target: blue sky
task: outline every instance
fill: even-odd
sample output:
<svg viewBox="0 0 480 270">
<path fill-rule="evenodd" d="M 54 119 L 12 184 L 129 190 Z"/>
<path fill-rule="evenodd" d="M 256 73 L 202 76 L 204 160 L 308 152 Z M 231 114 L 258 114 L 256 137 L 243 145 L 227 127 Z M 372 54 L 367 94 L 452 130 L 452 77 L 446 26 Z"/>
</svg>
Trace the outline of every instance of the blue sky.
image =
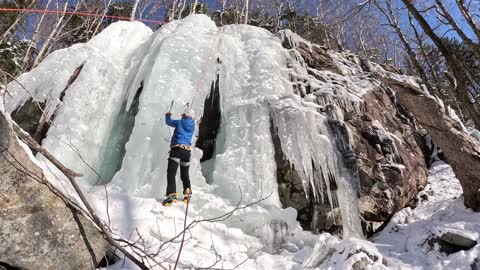
<svg viewBox="0 0 480 270">
<path fill-rule="evenodd" d="M 476 41 L 476 38 L 472 30 L 464 19 L 457 7 L 454 0 L 442 0 L 447 8 L 451 13 L 451 15 L 455 18 L 459 25 L 468 36 Z M 410 27 L 404 6 L 400 0 L 392 0 L 395 6 L 402 10 L 400 20 L 401 24 L 405 31 L 409 31 Z M 451 38 L 455 38 L 459 39 L 458 35 L 453 31 L 449 31 L 451 27 L 444 26 L 440 26 L 436 31 L 439 35 L 443 35 L 447 36 Z M 438 25 L 438 21 L 436 17 L 436 13 L 434 10 L 430 10 L 427 14 L 426 18 L 429 23 L 434 27 Z M 218 0 L 207 0 L 203 1 L 199 0 L 199 2 L 203 2 L 207 4 L 211 9 L 217 9 L 221 8 Z M 418 9 L 426 8 L 424 3 L 429 2 L 429 3 L 434 2 L 431 0 L 427 1 L 423 0 L 424 1 L 416 1 L 416 5 Z M 155 19 L 160 20 L 164 19 L 163 13 L 165 12 L 160 11 L 153 17 L 147 19 Z M 473 12 L 479 14 L 479 7 L 478 0 L 472 0 L 477 1 L 477 5 L 471 8 Z M 38 15 L 31 15 L 29 20 L 33 21 Z M 27 31 L 27 36 L 32 35 L 31 31 Z M 155 26 L 154 24 L 150 23 L 145 23 L 151 26 Z M 40 0 L 43 2 L 46 4 L 47 0 Z M 362 0 L 358 0 L 359 3 L 364 1 Z M 119 2 L 122 0 L 117 0 L 114 2 Z"/>
<path fill-rule="evenodd" d="M 460 12 L 454 0 L 441 0 L 450 13 L 455 19 L 460 28 L 464 31 L 467 36 L 476 41 L 476 38 L 473 31 L 465 20 L 463 16 Z M 456 32 L 451 30 L 451 27 L 439 24 L 439 22 L 436 17 L 437 15 L 435 10 L 430 10 L 427 14 L 426 19 L 432 27 L 437 27 L 435 26 L 441 25 L 439 28 L 436 29 L 436 33 L 442 36 L 447 36 L 445 37 L 460 39 Z M 406 13 L 404 11 L 401 21 L 402 25 L 405 29 L 409 29 L 410 27 Z M 419 9 L 427 7 L 421 4 L 427 2 L 431 3 L 434 1 L 417 1 L 416 7 Z M 400 0 L 395 0 L 399 7 L 404 7 Z M 478 8 L 476 9 L 472 8 L 472 12 L 473 11 L 478 14 Z"/>
</svg>

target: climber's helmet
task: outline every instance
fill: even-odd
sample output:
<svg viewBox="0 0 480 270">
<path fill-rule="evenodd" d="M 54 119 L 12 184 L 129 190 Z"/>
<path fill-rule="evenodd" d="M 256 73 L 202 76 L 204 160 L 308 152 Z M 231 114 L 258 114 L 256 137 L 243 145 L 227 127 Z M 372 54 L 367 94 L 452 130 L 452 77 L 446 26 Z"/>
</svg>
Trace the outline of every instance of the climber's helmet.
<svg viewBox="0 0 480 270">
<path fill-rule="evenodd" d="M 182 117 L 187 118 L 193 118 L 191 119 L 195 118 L 195 114 L 194 110 L 190 108 L 186 108 L 183 113 Z"/>
</svg>

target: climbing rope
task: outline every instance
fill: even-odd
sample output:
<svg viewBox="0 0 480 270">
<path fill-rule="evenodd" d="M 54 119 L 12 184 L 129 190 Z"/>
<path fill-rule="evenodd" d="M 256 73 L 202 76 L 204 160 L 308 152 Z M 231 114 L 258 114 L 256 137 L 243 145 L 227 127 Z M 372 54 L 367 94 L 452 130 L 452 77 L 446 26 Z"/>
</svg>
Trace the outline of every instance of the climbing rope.
<svg viewBox="0 0 480 270">
<path fill-rule="evenodd" d="M 203 69 L 199 79 L 197 82 L 194 94 L 191 101 L 187 104 L 187 108 L 189 108 L 190 109 L 193 105 L 195 101 L 196 97 L 200 91 L 201 87 L 206 75 L 209 65 L 211 57 L 215 51 L 217 47 L 220 35 L 220 30 L 218 30 L 212 43 L 211 50 Z M 175 270 L 178 264 L 180 258 L 184 243 L 187 225 L 188 209 L 189 208 L 190 196 L 187 202 L 184 219 L 184 223 L 182 239 L 181 241 L 179 250 L 175 264 L 174 269 Z"/>
<path fill-rule="evenodd" d="M 118 16 L 112 15 L 107 15 L 91 13 L 86 12 L 74 11 L 51 10 L 31 9 L 8 8 L 0 8 L 0 11 L 9 12 L 19 12 L 34 13 L 57 14 L 66 14 L 82 16 L 97 17 L 109 18 L 123 20 L 131 20 L 131 18 L 129 17 Z M 133 19 L 136 21 L 144 22 L 148 22 L 162 24 L 166 24 L 167 22 L 155 20 L 145 19 Z"/>
<path fill-rule="evenodd" d="M 82 16 L 87 16 L 109 18 L 123 20 L 130 20 L 129 17 L 116 16 L 112 15 L 96 14 L 83 12 L 52 10 L 29 9 L 7 8 L 0 8 L 0 11 L 7 12 L 22 12 L 33 13 L 56 14 L 66 14 Z M 205 79 L 208 68 L 209 68 L 210 60 L 218 45 L 221 30 L 218 30 L 212 43 L 210 53 L 205 63 L 199 79 L 197 82 L 193 96 L 191 101 L 187 105 L 189 109 L 192 107 L 201 88 Z M 184 219 L 184 225 L 182 238 L 179 250 L 175 264 L 174 269 L 175 270 L 178 264 L 184 244 L 185 236 L 186 232 L 188 212 L 190 199 L 187 200 Z M 166 24 L 168 22 L 154 20 L 144 19 L 133 19 L 136 21 L 145 22 L 149 22 L 162 24 Z M 172 100 L 169 111 L 171 111 L 173 104 Z"/>
<path fill-rule="evenodd" d="M 206 62 L 204 66 L 200 77 L 198 81 L 197 82 L 193 96 L 188 108 L 190 109 L 193 105 L 195 101 L 196 97 L 200 91 L 202 85 L 205 78 L 207 69 L 208 69 L 211 57 L 215 51 L 218 44 L 219 38 L 222 30 L 218 30 L 212 43 L 211 50 Z"/>
<path fill-rule="evenodd" d="M 190 200 L 190 196 L 189 199 L 187 201 L 185 214 L 184 221 L 184 225 L 182 238 L 179 250 L 175 264 L 174 269 L 175 270 L 178 264 L 180 258 L 181 252 L 183 248 L 185 236 L 187 220 L 188 210 Z"/>
</svg>

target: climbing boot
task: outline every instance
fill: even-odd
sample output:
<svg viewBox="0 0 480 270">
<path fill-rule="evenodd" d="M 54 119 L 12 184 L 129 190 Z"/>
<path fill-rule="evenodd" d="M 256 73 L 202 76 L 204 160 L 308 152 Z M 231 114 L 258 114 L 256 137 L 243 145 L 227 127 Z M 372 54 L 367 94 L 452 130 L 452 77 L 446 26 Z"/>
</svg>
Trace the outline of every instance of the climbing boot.
<svg viewBox="0 0 480 270">
<path fill-rule="evenodd" d="M 162 205 L 166 207 L 170 206 L 174 203 L 176 203 L 178 198 L 178 194 L 176 193 L 172 193 L 167 195 L 165 200 L 162 201 Z"/>
<path fill-rule="evenodd" d="M 192 195 L 192 192 L 190 188 L 186 188 L 183 193 L 183 197 L 184 195 L 183 199 L 184 203 L 187 203 L 190 199 Z"/>
</svg>

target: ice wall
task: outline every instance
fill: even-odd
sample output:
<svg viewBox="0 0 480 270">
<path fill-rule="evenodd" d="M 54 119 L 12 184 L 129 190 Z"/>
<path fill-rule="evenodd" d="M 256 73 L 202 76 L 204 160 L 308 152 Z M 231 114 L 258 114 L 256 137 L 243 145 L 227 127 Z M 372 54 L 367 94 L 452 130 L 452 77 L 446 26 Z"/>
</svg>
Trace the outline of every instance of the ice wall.
<svg viewBox="0 0 480 270">
<path fill-rule="evenodd" d="M 137 90 L 143 81 L 143 89 L 140 99 L 140 105 L 130 139 L 126 145 L 126 153 L 121 170 L 114 176 L 113 183 L 119 185 L 132 194 L 144 197 L 164 197 L 166 188 L 166 169 L 171 135 L 174 131 L 165 124 L 164 114 L 168 111 L 171 101 L 174 99 L 173 118 L 179 118 L 183 111 L 184 105 L 192 100 L 193 96 L 197 93 L 196 101 L 192 106 L 199 116 L 203 110 L 202 106 L 215 73 L 216 59 L 212 53 L 212 47 L 217 37 L 218 30 L 214 23 L 205 16 L 190 16 L 182 21 L 175 21 L 164 26 L 152 35 L 143 48 L 142 59 L 132 77 L 127 96 L 129 107 Z M 202 76 L 209 79 L 200 84 Z"/>
<path fill-rule="evenodd" d="M 281 206 L 278 197 L 278 189 L 275 172 L 276 166 L 273 156 L 274 152 L 272 140 L 270 133 L 270 121 L 268 99 L 273 96 L 293 93 L 290 85 L 287 80 L 286 59 L 285 52 L 276 38 L 264 29 L 243 25 L 227 26 L 221 28 L 221 39 L 218 52 L 222 63 L 220 70 L 220 89 L 222 117 L 212 172 L 214 184 L 218 185 L 218 191 L 234 201 L 239 200 L 241 195 L 244 201 L 251 202 L 270 195 L 268 202 L 276 206 Z"/>
<path fill-rule="evenodd" d="M 69 48 L 56 51 L 49 55 L 37 68 L 19 77 L 20 84 L 13 82 L 8 85 L 8 91 L 13 95 L 7 97 L 6 104 L 7 111 L 11 113 L 33 96 L 36 101 L 45 103 L 45 113 L 47 119 L 55 113 L 54 122 L 48 131 L 47 138 L 43 141 L 43 145 L 67 166 L 85 175 L 82 182 L 103 182 L 98 176 L 103 174 L 102 162 L 106 153 L 110 151 L 106 146 L 109 137 L 115 125 L 115 119 L 119 112 L 126 92 L 125 85 L 129 83 L 126 74 L 132 72 L 133 64 L 142 57 L 136 53 L 152 32 L 149 28 L 140 23 L 119 22 L 114 24 L 85 44 L 77 44 Z M 84 67 L 73 84 L 66 91 L 63 101 L 64 107 L 60 102 L 59 98 L 73 73 L 84 62 Z M 49 169 L 54 170 L 53 166 L 47 164 Z M 60 173 L 56 174 L 61 177 Z"/>
<path fill-rule="evenodd" d="M 356 207 L 355 193 L 340 161 L 334 139 L 327 125 L 327 116 L 321 113 L 323 107 L 312 103 L 313 95 L 298 96 L 290 80 L 292 73 L 299 78 L 308 77 L 308 71 L 292 52 L 283 48 L 280 39 L 263 29 L 245 25 L 232 25 L 219 28 L 206 16 L 197 15 L 167 24 L 154 33 L 141 24 L 124 22 L 113 24 L 90 42 L 53 53 L 36 69 L 20 78 L 25 87 L 31 90 L 38 100 L 47 102 L 47 114 L 55 114 L 54 124 L 50 129 L 43 144 L 69 167 L 84 174 L 86 181 L 92 184 L 99 183 L 99 175 L 112 174 L 112 167 L 121 163 L 105 161 L 111 158 L 122 158 L 120 169 L 113 178 L 111 185 L 120 187 L 132 195 L 142 197 L 161 197 L 165 194 L 167 158 L 172 130 L 164 124 L 164 114 L 174 99 L 173 116 L 178 118 L 185 104 L 196 97 L 193 107 L 199 118 L 212 81 L 219 77 L 221 122 L 214 155 L 203 170 L 214 186 L 214 195 L 232 202 L 250 203 L 268 197 L 262 204 L 272 214 L 262 214 L 262 228 L 252 229 L 252 234 L 274 235 L 272 227 L 296 227 L 288 219 L 283 219 L 279 197 L 271 129 L 272 123 L 280 139 L 283 152 L 302 177 L 306 194 L 313 194 L 312 201 L 327 202 L 333 207 L 339 206 L 347 224 L 345 236 L 359 236 L 358 211 Z M 309 82 L 323 95 L 325 102 L 332 100 L 343 106 L 355 106 L 369 83 L 359 79 L 360 88 L 355 82 L 356 69 L 340 65 L 345 73 L 352 75 L 352 80 L 344 80 L 345 85 L 351 86 L 350 91 L 343 92 L 332 82 L 342 77 L 338 74 L 325 72 L 331 81 L 323 82 Z M 29 97 L 19 86 L 12 83 L 9 87 L 14 94 L 13 98 L 7 100 L 7 109 L 11 112 L 23 104 Z M 57 100 L 72 72 L 85 60 L 85 65 L 80 75 L 68 90 L 61 105 Z M 194 188 L 206 184 L 195 161 L 192 170 Z M 330 186 L 331 180 L 338 181 L 339 195 L 351 197 L 351 201 L 334 199 Z M 113 156 L 111 149 L 112 145 L 122 148 L 124 156 Z M 255 219 L 246 221 L 247 225 L 230 225 L 244 228 L 255 228 Z M 343 95 L 343 99 L 334 99 L 330 92 Z M 127 137 L 128 141 L 125 146 L 118 144 Z M 128 115 L 130 109 L 136 112 Z"/>
</svg>

